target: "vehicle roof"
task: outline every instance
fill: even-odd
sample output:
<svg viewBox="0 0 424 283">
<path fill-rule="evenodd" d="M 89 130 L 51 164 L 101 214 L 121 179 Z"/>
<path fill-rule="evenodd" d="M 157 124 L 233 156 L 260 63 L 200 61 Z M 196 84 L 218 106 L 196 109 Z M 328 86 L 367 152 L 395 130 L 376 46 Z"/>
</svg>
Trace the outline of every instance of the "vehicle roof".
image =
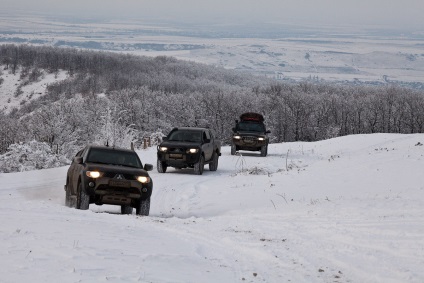
<svg viewBox="0 0 424 283">
<path fill-rule="evenodd" d="M 253 112 L 247 112 L 240 115 L 240 120 L 243 121 L 251 121 L 264 122 L 264 118 L 261 114 Z"/>
<path fill-rule="evenodd" d="M 133 150 L 124 148 L 116 147 L 107 146 L 95 145 L 87 145 L 87 147 L 95 149 L 99 149 L 112 150 L 120 151 L 131 152 L 136 152 Z"/>
<path fill-rule="evenodd" d="M 260 121 L 250 120 L 243 120 L 241 121 L 238 122 L 240 123 L 250 124 L 248 123 L 256 124 L 260 124 L 264 125 L 264 123 Z"/>
<path fill-rule="evenodd" d="M 194 127 L 177 127 L 172 130 L 179 130 L 198 131 L 209 130 L 208 128 Z"/>
</svg>

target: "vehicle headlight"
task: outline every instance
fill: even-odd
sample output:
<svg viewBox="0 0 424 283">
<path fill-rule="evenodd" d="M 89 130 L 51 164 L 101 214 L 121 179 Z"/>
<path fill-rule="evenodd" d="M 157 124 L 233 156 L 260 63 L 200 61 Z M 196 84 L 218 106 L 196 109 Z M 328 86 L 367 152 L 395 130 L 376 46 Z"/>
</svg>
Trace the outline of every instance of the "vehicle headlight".
<svg viewBox="0 0 424 283">
<path fill-rule="evenodd" d="M 86 174 L 88 177 L 93 178 L 99 178 L 101 176 L 101 172 L 97 171 L 87 171 Z"/>
<path fill-rule="evenodd" d="M 163 152 L 165 152 L 169 149 L 166 147 L 159 147 L 159 150 Z"/>
<path fill-rule="evenodd" d="M 137 182 L 138 181 L 145 184 L 150 182 L 150 177 L 142 176 L 138 176 L 137 178 Z"/>
<path fill-rule="evenodd" d="M 200 150 L 196 148 L 191 148 L 187 150 L 187 153 L 192 153 L 193 154 L 198 152 Z"/>
<path fill-rule="evenodd" d="M 236 139 L 241 139 L 241 136 L 237 135 L 232 138 Z"/>
<path fill-rule="evenodd" d="M 264 141 L 266 139 L 262 137 L 259 137 L 258 140 L 260 141 Z"/>
</svg>

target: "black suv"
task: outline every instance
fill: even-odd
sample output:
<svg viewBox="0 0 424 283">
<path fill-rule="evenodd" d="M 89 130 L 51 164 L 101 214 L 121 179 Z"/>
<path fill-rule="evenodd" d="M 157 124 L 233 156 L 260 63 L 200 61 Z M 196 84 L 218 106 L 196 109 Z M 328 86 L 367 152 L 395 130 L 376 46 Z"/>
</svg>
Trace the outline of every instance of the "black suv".
<svg viewBox="0 0 424 283">
<path fill-rule="evenodd" d="M 215 138 L 212 132 L 208 128 L 186 127 L 174 128 L 158 147 L 157 156 L 157 171 L 164 174 L 169 166 L 179 169 L 190 167 L 194 169 L 195 174 L 200 175 L 203 173 L 204 167 L 205 164 L 209 164 L 209 171 L 216 171 L 218 167 L 218 159 L 221 154 L 221 142 Z"/>
<path fill-rule="evenodd" d="M 260 155 L 265 157 L 268 152 L 268 147 L 269 139 L 267 135 L 271 132 L 266 129 L 263 116 L 261 114 L 250 112 L 240 115 L 240 121 L 236 120 L 236 126 L 232 129 L 233 131 L 231 147 L 231 155 L 235 155 L 237 151 L 241 150 L 252 151 L 260 151 Z"/>
<path fill-rule="evenodd" d="M 89 203 L 94 203 L 98 205 L 108 204 L 115 205 L 121 205 L 121 214 L 132 214 L 134 208 L 136 208 L 136 214 L 145 216 L 149 215 L 150 207 L 150 198 L 152 193 L 153 185 L 151 178 L 147 172 L 153 169 L 153 165 L 147 164 L 143 166 L 136 152 L 132 150 L 114 148 L 110 147 L 102 146 L 89 145 L 77 153 L 67 172 L 66 184 L 64 187 L 66 194 L 66 205 L 72 207 L 83 210 L 89 209 Z"/>
</svg>

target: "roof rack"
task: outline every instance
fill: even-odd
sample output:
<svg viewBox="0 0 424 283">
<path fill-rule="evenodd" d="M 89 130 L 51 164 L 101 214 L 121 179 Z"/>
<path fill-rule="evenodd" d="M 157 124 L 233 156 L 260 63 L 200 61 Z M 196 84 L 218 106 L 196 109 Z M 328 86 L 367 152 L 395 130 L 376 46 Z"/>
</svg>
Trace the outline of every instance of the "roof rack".
<svg viewBox="0 0 424 283">
<path fill-rule="evenodd" d="M 264 120 L 263 116 L 261 114 L 252 112 L 246 112 L 248 113 L 244 113 L 240 116 L 240 120 L 243 121 L 250 121 L 263 122 Z"/>
</svg>

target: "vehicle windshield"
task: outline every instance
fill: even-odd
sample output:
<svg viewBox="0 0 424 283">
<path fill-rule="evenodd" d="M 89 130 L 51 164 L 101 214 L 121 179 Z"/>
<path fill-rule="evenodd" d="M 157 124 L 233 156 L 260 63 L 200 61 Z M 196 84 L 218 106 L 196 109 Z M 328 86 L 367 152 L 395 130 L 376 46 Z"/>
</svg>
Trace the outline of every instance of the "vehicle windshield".
<svg viewBox="0 0 424 283">
<path fill-rule="evenodd" d="M 129 152 L 110 149 L 102 149 L 92 148 L 89 153 L 86 162 L 91 163 L 96 163 L 109 164 L 125 166 L 138 168 L 142 168 L 142 165 L 136 153 L 134 152 Z"/>
<path fill-rule="evenodd" d="M 237 131 L 243 131 L 260 132 L 265 132 L 265 127 L 264 125 L 260 123 L 248 122 L 239 122 L 236 128 Z"/>
<path fill-rule="evenodd" d="M 180 130 L 176 130 L 178 131 L 171 132 L 167 139 L 170 141 L 176 141 L 189 142 L 193 142 L 200 143 L 202 140 L 202 133 L 201 131 L 197 131 L 189 130 L 191 131 Z"/>
</svg>

